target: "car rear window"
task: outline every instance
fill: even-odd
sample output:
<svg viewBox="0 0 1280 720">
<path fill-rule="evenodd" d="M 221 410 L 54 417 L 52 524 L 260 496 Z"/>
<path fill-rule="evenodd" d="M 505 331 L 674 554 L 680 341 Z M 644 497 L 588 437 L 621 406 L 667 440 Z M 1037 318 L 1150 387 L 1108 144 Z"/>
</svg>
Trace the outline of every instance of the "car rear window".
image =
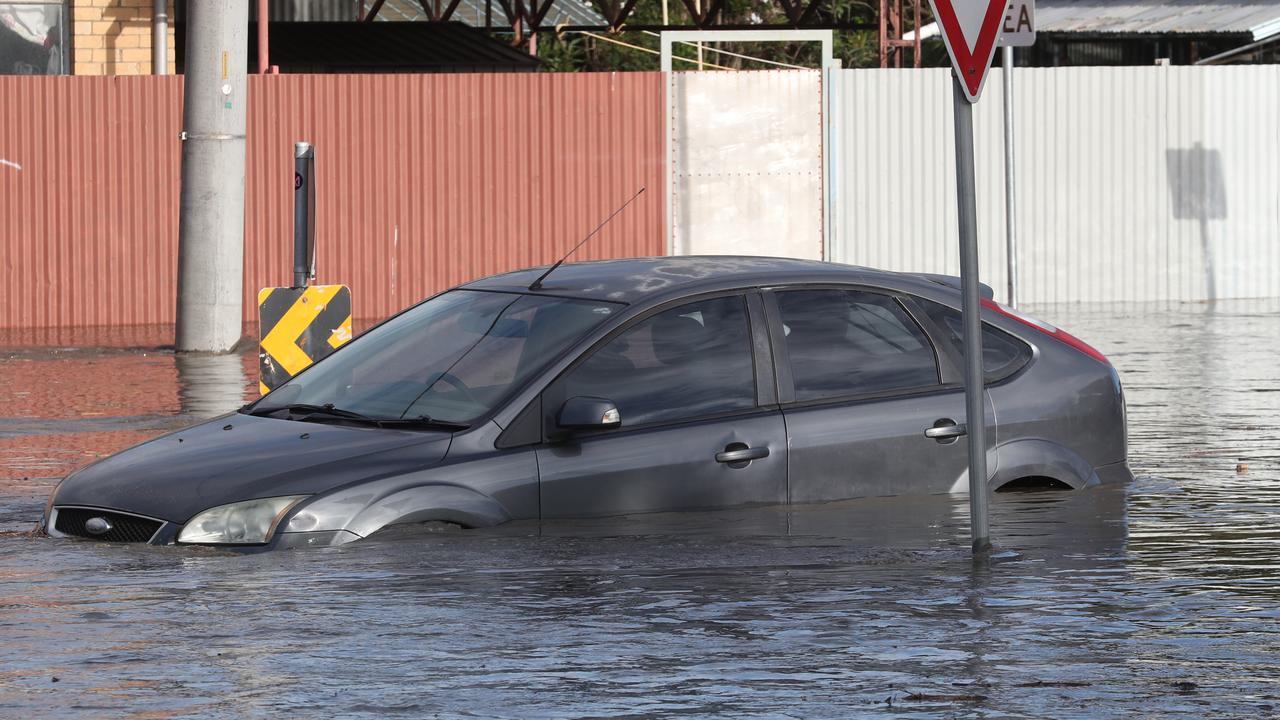
<svg viewBox="0 0 1280 720">
<path fill-rule="evenodd" d="M 983 329 L 983 363 L 986 382 L 995 382 L 1010 376 L 1022 368 L 1032 358 L 1032 350 L 1028 345 L 1011 335 L 984 322 Z M 919 303 L 934 323 L 946 333 L 947 339 L 959 354 L 963 357 L 963 339 L 962 316 L 960 311 L 935 302 L 919 299 Z"/>
<path fill-rule="evenodd" d="M 935 353 L 926 335 L 894 299 L 881 294 L 850 290 L 816 289 L 783 291 L 776 294 L 792 371 L 796 401 L 801 401 L 886 392 L 936 385 L 940 383 Z"/>
</svg>

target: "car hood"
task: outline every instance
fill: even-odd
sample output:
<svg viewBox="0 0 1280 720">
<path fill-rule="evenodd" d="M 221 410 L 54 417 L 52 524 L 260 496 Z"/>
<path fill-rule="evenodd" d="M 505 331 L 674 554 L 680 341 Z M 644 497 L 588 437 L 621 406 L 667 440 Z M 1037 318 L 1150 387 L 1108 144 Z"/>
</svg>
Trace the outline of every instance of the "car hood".
<svg viewBox="0 0 1280 720">
<path fill-rule="evenodd" d="M 57 489 L 55 505 L 76 505 L 114 509 L 183 524 L 207 508 L 239 501 L 276 496 L 316 494 L 354 482 L 385 477 L 434 465 L 444 458 L 452 435 L 446 432 L 401 430 L 296 421 L 230 414 L 145 442 L 70 474 Z"/>
</svg>

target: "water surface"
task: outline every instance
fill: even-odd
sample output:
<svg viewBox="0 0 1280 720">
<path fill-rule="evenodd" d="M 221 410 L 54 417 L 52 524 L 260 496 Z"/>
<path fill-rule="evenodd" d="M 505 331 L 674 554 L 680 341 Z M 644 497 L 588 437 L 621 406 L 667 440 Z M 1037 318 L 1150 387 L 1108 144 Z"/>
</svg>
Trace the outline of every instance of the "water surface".
<svg viewBox="0 0 1280 720">
<path fill-rule="evenodd" d="M 194 549 L 102 545 L 25 537 L 57 478 L 86 461 L 242 403 L 255 390 L 254 357 L 177 357 L 159 350 L 17 350 L 0 353 L 0 709 L 11 716 L 118 715 L 228 717 L 292 715 L 492 717 L 724 716 L 745 717 L 1143 717 L 1266 716 L 1280 713 L 1280 368 L 1274 358 L 1280 327 L 1274 304 L 1242 303 L 1041 312 L 1102 349 L 1119 368 L 1127 391 L 1134 484 L 1079 492 L 996 495 L 992 505 L 992 536 L 1008 553 L 976 566 L 968 554 L 967 505 L 963 498 L 870 499 L 808 508 L 655 516 L 457 532 L 400 531 L 341 548 L 244 556 Z"/>
</svg>

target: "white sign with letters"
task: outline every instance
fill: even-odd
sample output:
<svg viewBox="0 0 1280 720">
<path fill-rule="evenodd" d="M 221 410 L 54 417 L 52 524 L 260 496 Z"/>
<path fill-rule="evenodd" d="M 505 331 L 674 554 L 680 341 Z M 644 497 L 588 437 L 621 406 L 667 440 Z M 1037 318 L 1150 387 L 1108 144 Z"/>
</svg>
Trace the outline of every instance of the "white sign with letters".
<svg viewBox="0 0 1280 720">
<path fill-rule="evenodd" d="M 999 46 L 1004 47 L 1022 47 L 1034 45 L 1036 37 L 1035 14 L 1035 5 L 1034 0 L 1012 0 L 1008 3 L 1002 25 Z"/>
</svg>

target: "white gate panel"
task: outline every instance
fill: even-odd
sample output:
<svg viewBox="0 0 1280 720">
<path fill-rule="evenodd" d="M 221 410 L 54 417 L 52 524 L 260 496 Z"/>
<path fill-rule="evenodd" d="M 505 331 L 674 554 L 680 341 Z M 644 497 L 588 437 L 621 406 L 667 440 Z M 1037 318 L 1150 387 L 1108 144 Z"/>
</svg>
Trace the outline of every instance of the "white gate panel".
<svg viewBox="0 0 1280 720">
<path fill-rule="evenodd" d="M 669 73 L 670 143 L 671 253 L 677 254 L 769 255 L 816 259 L 822 258 L 824 197 L 823 168 L 822 77 L 820 71 L 709 72 Z"/>
</svg>

